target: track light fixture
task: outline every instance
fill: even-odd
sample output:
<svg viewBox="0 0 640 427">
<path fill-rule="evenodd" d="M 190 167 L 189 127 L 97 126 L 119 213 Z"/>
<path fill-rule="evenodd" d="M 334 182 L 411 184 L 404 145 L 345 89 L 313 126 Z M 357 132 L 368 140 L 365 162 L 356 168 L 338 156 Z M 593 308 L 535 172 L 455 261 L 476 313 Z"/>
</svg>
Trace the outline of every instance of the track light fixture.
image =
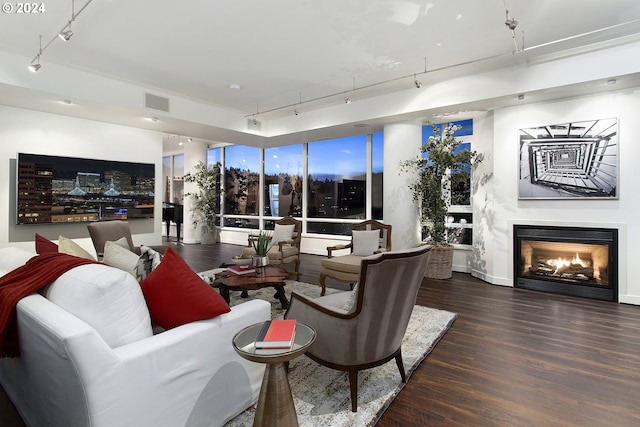
<svg viewBox="0 0 640 427">
<path fill-rule="evenodd" d="M 39 56 L 38 54 L 37 61 L 34 65 L 33 63 L 28 66 L 28 68 L 30 71 L 35 73 L 36 72 L 41 68 L 41 64 L 39 62 Z"/>
<path fill-rule="evenodd" d="M 28 68 L 30 71 L 35 73 L 36 72 L 41 68 L 40 59 L 40 58 L 42 54 L 42 35 L 40 35 L 39 38 L 39 51 L 36 57 L 32 60 L 30 66 L 29 64 Z"/>
<path fill-rule="evenodd" d="M 71 18 L 68 22 L 67 26 L 64 28 L 68 28 L 65 30 L 63 27 L 63 30 L 58 33 L 59 38 L 66 42 L 70 40 L 70 39 L 73 35 L 73 32 L 71 30 L 71 25 L 75 18 L 75 0 L 72 0 L 72 11 Z"/>
<path fill-rule="evenodd" d="M 295 108 L 294 109 L 294 113 L 296 116 L 299 115 L 299 111 Z"/>
<path fill-rule="evenodd" d="M 79 15 L 93 0 L 87 0 L 80 10 L 75 14 L 75 0 L 72 0 L 72 12 L 71 19 L 67 21 L 65 25 L 43 48 L 42 43 L 42 36 L 40 36 L 40 48 L 37 55 L 33 59 L 28 67 L 32 72 L 38 71 L 41 67 L 40 63 L 40 59 L 44 52 L 55 40 L 59 38 L 64 41 L 68 41 L 73 36 L 73 32 L 71 30 L 71 25 Z"/>
<path fill-rule="evenodd" d="M 70 28 L 70 23 L 69 25 L 69 30 L 61 32 L 57 35 L 64 41 L 69 41 L 73 34 L 73 33 Z"/>
<path fill-rule="evenodd" d="M 416 74 L 414 74 L 414 83 L 415 87 L 419 89 L 420 87 L 421 89 L 422 84 L 418 79 L 417 81 Z"/>
<path fill-rule="evenodd" d="M 519 50 L 516 38 L 515 29 L 516 29 L 518 25 L 518 21 L 509 17 L 509 11 L 510 10 L 506 9 L 506 18 L 505 23 L 506 27 L 510 30 L 514 44 L 514 53 L 519 51 Z"/>
<path fill-rule="evenodd" d="M 350 98 L 346 97 L 345 96 L 344 101 L 346 104 L 350 104 L 351 102 Z"/>
</svg>

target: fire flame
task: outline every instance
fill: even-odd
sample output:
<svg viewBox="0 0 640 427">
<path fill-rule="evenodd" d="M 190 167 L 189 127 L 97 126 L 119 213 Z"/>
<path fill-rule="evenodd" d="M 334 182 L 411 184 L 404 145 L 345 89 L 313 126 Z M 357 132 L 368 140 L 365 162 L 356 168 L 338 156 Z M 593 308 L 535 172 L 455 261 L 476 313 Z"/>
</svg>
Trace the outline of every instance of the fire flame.
<svg viewBox="0 0 640 427">
<path fill-rule="evenodd" d="M 560 258 L 552 259 L 547 260 L 547 264 L 556 268 L 555 274 L 562 268 L 571 266 L 572 265 L 579 265 L 582 267 L 588 267 L 589 263 L 581 260 L 577 252 L 575 256 L 572 260 L 568 260 L 564 258 Z"/>
</svg>

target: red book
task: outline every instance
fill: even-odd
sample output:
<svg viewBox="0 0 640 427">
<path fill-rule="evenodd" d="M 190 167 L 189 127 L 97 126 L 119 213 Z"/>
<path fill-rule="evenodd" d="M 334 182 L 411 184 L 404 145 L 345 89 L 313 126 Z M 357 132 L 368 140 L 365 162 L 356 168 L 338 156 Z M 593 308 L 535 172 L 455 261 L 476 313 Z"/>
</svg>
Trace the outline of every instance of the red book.
<svg viewBox="0 0 640 427">
<path fill-rule="evenodd" d="M 252 267 L 254 266 L 248 265 L 233 265 L 226 268 L 228 269 L 228 270 L 234 273 L 239 275 L 253 273 L 255 272 L 255 268 Z"/>
<path fill-rule="evenodd" d="M 292 347 L 295 334 L 296 319 L 292 319 L 280 320 L 276 319 L 271 321 L 263 338 L 259 334 L 255 344 L 256 348 L 288 348 Z"/>
</svg>

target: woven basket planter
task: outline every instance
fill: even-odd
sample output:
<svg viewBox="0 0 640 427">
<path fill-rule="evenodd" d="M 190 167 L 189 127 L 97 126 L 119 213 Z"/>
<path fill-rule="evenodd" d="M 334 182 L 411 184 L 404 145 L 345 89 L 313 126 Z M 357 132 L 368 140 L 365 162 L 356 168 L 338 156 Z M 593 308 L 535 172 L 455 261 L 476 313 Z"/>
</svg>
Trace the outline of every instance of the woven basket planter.
<svg viewBox="0 0 640 427">
<path fill-rule="evenodd" d="M 446 246 L 433 246 L 427 262 L 427 269 L 425 275 L 426 278 L 437 279 L 447 279 L 452 277 L 452 269 L 454 248 L 450 245 Z"/>
</svg>

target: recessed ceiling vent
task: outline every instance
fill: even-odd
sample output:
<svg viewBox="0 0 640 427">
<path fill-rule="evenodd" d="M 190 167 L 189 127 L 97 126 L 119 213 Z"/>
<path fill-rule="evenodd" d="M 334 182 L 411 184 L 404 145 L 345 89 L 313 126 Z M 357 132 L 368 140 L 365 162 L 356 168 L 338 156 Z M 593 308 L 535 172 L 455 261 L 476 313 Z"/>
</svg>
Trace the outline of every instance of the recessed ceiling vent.
<svg viewBox="0 0 640 427">
<path fill-rule="evenodd" d="M 145 93 L 145 98 L 144 100 L 145 104 L 145 108 L 157 110 L 165 112 L 169 112 L 169 98 L 167 98 L 155 95 L 149 93 Z"/>
</svg>

